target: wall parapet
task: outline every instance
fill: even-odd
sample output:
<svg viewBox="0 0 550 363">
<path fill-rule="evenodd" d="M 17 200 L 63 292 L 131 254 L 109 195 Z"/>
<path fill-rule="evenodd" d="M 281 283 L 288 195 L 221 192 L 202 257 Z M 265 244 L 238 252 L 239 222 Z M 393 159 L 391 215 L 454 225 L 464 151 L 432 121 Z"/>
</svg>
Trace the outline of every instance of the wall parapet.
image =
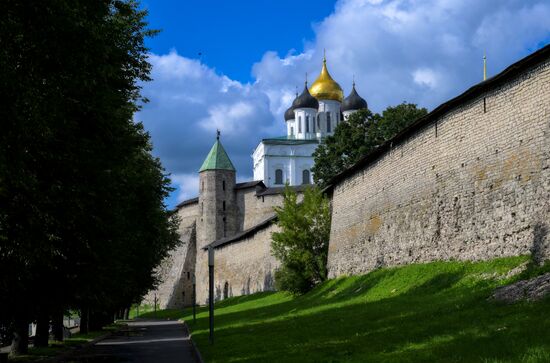
<svg viewBox="0 0 550 363">
<path fill-rule="evenodd" d="M 511 65 L 498 74 L 488 79 L 473 86 L 458 96 L 442 104 L 404 129 L 399 133 L 359 160 L 356 164 L 336 175 L 329 181 L 325 191 L 332 192 L 333 188 L 347 177 L 356 171 L 374 162 L 386 153 L 390 152 L 393 148 L 418 132 L 422 132 L 423 128 L 431 126 L 437 127 L 437 120 L 458 107 L 462 106 L 467 102 L 472 100 L 517 76 L 526 70 L 537 65 L 546 60 L 550 59 L 550 44 Z"/>
<path fill-rule="evenodd" d="M 459 96 L 443 104 L 349 168 L 332 179 L 328 191 L 332 193 L 332 219 L 328 266 L 330 276 L 365 273 L 380 267 L 411 263 L 453 259 L 474 260 L 533 253 L 545 258 L 550 255 L 549 227 L 550 213 L 550 45 L 514 64 L 496 76 L 471 88 Z"/>
</svg>

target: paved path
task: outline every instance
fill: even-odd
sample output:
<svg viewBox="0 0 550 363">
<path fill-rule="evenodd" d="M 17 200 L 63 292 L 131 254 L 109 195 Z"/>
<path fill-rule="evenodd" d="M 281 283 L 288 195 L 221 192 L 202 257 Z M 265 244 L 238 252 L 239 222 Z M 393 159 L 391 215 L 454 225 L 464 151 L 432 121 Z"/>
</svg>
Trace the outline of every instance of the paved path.
<svg viewBox="0 0 550 363">
<path fill-rule="evenodd" d="M 120 362 L 161 363 L 196 363 L 188 333 L 182 323 L 176 321 L 156 320 L 140 320 L 128 323 L 129 327 L 128 331 L 120 332 L 102 341 L 87 349 L 83 356 L 77 357 L 83 361 Z"/>
</svg>

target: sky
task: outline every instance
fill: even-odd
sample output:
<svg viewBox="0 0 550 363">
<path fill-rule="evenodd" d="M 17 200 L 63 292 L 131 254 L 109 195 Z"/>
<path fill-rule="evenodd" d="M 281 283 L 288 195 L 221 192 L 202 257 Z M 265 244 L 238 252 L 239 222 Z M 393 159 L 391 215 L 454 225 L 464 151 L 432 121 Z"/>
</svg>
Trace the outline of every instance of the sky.
<svg viewBox="0 0 550 363">
<path fill-rule="evenodd" d="M 149 28 L 162 30 L 158 35 L 147 40 L 153 80 L 143 85 L 143 95 L 150 100 L 135 117 L 151 134 L 154 151 L 171 177 L 175 190 L 165 202 L 169 208 L 198 194 L 198 170 L 215 140 L 216 129 L 221 129 L 221 140 L 236 168 L 238 181 L 252 180 L 252 152 L 261 139 L 285 134 L 283 114 L 292 101 L 297 86 L 302 89 L 306 73 L 311 83 L 319 74 L 325 49 L 329 72 L 349 95 L 353 78 L 359 94 L 366 99 L 372 111 L 377 112 L 405 101 L 415 103 L 430 110 L 482 80 L 482 56 L 486 52 L 489 77 L 498 73 L 512 63 L 550 43 L 550 0 L 293 0 L 210 0 L 142 0 L 142 7 L 148 10 Z"/>
</svg>

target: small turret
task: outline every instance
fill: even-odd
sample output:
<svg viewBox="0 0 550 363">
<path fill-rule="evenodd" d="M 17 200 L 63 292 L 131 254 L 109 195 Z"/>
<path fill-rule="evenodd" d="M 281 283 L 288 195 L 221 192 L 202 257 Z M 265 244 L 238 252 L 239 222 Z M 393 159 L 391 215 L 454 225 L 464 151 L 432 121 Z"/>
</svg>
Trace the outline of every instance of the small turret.
<svg viewBox="0 0 550 363">
<path fill-rule="evenodd" d="M 295 122 L 295 112 L 294 112 L 296 105 L 298 97 L 298 93 L 296 91 L 296 95 L 291 106 L 285 111 L 284 116 L 285 121 L 287 126 L 287 135 L 290 139 L 295 137 L 295 129 L 296 131 Z"/>
<path fill-rule="evenodd" d="M 301 139 L 310 139 L 315 137 L 315 123 L 317 112 L 319 107 L 319 103 L 317 99 L 311 95 L 308 89 L 306 80 L 303 92 L 295 99 L 294 108 L 296 128 L 296 138 Z"/>
<path fill-rule="evenodd" d="M 317 128 L 316 129 L 317 137 L 322 137 L 333 134 L 336 127 L 341 120 L 340 117 L 341 112 L 340 110 L 343 97 L 343 91 L 339 84 L 331 77 L 328 70 L 326 57 L 324 54 L 322 68 L 318 77 L 312 85 L 310 89 L 311 94 L 319 101 L 318 113 L 316 119 Z"/>
<path fill-rule="evenodd" d="M 342 104 L 342 108 L 341 108 L 344 118 L 347 119 L 352 113 L 356 112 L 361 109 L 367 109 L 368 105 L 366 101 L 357 93 L 355 86 L 355 82 L 353 81 L 352 90 L 349 96 L 345 98 Z"/>
<path fill-rule="evenodd" d="M 236 172 L 234 167 L 219 139 L 220 135 L 218 130 L 217 139 L 203 163 L 199 171 L 199 211 L 200 215 L 199 226 L 202 238 L 197 247 L 201 248 L 214 241 L 237 233 L 237 216 L 236 203 L 234 189 L 236 182 Z"/>
<path fill-rule="evenodd" d="M 307 81 L 306 80 L 303 92 L 298 96 L 294 102 L 293 106 L 296 111 L 296 109 L 305 108 L 309 108 L 317 110 L 319 106 L 319 102 L 316 98 L 312 96 L 308 89 L 307 85 Z"/>
</svg>

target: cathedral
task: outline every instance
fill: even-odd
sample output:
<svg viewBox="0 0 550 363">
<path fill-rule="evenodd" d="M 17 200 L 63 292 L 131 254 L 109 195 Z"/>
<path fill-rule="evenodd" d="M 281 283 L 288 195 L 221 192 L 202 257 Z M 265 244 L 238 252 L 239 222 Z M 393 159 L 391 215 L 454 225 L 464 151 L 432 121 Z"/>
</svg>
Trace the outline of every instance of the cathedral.
<svg viewBox="0 0 550 363">
<path fill-rule="evenodd" d="M 193 281 L 196 281 L 196 299 L 199 304 L 206 304 L 208 293 L 208 277 L 207 248 L 213 246 L 215 250 L 215 300 L 274 289 L 273 275 L 279 263 L 271 255 L 271 232 L 277 228 L 274 207 L 283 205 L 283 185 L 288 184 L 300 195 L 304 185 L 313 184 L 312 167 L 314 163 L 313 153 L 324 137 L 334 134 L 335 128 L 351 114 L 368 106 L 367 102 L 358 95 L 354 84 L 349 96 L 344 99 L 342 88 L 329 74 L 324 58 L 321 73 L 314 83 L 308 88 L 307 80 L 301 94 L 296 97 L 284 115 L 287 132 L 286 136 L 263 139 L 253 153 L 254 169 L 254 181 L 236 183 L 236 170 L 221 142 L 219 133 L 215 142 L 199 170 L 199 184 L 198 197 L 181 202 L 175 209 L 180 221 L 179 235 L 183 244 L 173 251 L 160 268 L 158 272 L 161 283 L 157 289 L 149 293 L 144 302 L 148 304 L 157 304 L 162 308 L 174 308 L 192 305 Z"/>
<path fill-rule="evenodd" d="M 367 108 L 367 102 L 359 96 L 353 83 L 350 95 L 344 99 L 342 87 L 330 76 L 324 57 L 321 73 L 308 90 L 307 80 L 301 94 L 296 96 L 292 104 L 286 111 L 284 115 L 286 126 L 286 136 L 263 139 L 256 148 L 252 156 L 253 157 L 254 180 L 262 180 L 267 187 L 273 187 L 282 186 L 287 183 L 292 186 L 312 183 L 313 177 L 311 171 L 314 161 L 312 155 L 323 138 L 333 134 L 337 125 L 359 109 Z"/>
</svg>

